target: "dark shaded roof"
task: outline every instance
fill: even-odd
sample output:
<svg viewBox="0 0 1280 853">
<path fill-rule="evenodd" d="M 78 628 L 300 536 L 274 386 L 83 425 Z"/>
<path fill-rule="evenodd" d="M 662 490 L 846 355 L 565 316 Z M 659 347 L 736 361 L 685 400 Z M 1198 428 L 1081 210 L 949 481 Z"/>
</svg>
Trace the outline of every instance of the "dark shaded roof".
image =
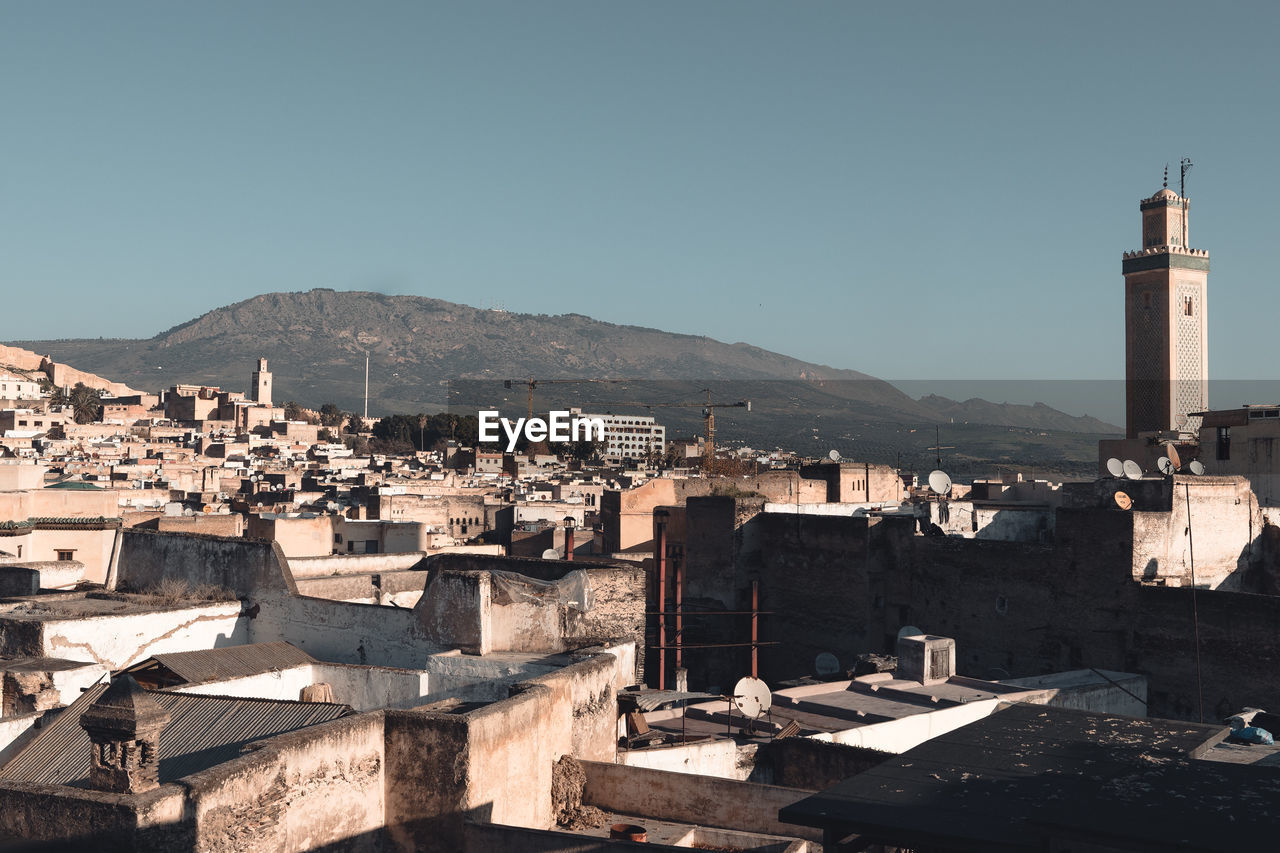
<svg viewBox="0 0 1280 853">
<path fill-rule="evenodd" d="M 279 641 L 185 652 L 159 654 L 126 668 L 123 672 L 136 674 L 141 678 L 161 681 L 166 685 L 200 682 L 250 676 L 316 662 L 314 658 L 291 643 Z"/>
<path fill-rule="evenodd" d="M 199 695 L 160 691 L 142 691 L 171 715 L 159 738 L 159 778 L 162 783 L 188 776 L 240 756 L 244 744 L 347 716 L 353 712 L 348 705 Z M 84 693 L 41 733 L 0 769 L 0 777 L 41 784 L 86 786 L 90 768 L 90 739 L 80 724 L 81 715 L 107 690 L 107 684 L 99 684 Z"/>
<path fill-rule="evenodd" d="M 1224 727 L 1106 715 L 1035 705 L 1014 705 L 987 718 L 941 736 L 780 811 L 780 820 L 906 847 L 942 846 L 952 850 L 1046 850 L 1046 839 L 1081 838 L 1119 850 L 1185 850 L 1222 851 L 1274 849 L 1276 838 L 1274 807 L 1280 800 L 1280 768 L 1227 764 L 1197 760 L 1227 733 Z"/>
<path fill-rule="evenodd" d="M 88 481 L 80 480 L 65 480 L 45 486 L 46 489 L 88 490 L 95 490 L 100 491 L 105 490 L 101 487 Z"/>
</svg>

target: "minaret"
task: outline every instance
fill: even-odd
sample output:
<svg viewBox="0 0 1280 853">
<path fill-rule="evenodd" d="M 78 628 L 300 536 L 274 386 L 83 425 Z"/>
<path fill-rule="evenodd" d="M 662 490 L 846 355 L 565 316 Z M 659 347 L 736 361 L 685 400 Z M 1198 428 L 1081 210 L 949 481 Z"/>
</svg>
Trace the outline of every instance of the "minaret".
<svg viewBox="0 0 1280 853">
<path fill-rule="evenodd" d="M 137 794 L 156 788 L 159 783 L 159 736 L 171 717 L 169 713 L 128 675 L 116 676 L 98 699 L 82 713 L 79 722 L 90 738 L 92 752 L 89 785 L 94 790 L 118 793 Z"/>
<path fill-rule="evenodd" d="M 1140 203 L 1143 249 L 1123 253 L 1122 270 L 1125 280 L 1126 360 L 1126 437 L 1137 438 L 1140 433 L 1174 431 L 1197 432 L 1200 420 L 1189 415 L 1208 409 L 1207 326 L 1207 277 L 1210 259 L 1207 251 L 1187 248 L 1189 201 L 1168 188 L 1166 168 L 1166 186 Z"/>
<path fill-rule="evenodd" d="M 259 358 L 257 362 L 257 369 L 252 373 L 251 399 L 263 405 L 271 405 L 271 386 L 272 374 L 267 370 L 267 358 Z"/>
</svg>

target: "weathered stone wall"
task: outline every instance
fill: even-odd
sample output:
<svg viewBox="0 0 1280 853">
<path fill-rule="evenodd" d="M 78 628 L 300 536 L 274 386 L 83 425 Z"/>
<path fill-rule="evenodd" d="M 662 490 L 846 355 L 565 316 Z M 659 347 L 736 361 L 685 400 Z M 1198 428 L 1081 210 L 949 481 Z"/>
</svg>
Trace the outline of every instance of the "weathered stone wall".
<svg viewBox="0 0 1280 853">
<path fill-rule="evenodd" d="M 821 791 L 843 780 L 876 766 L 893 757 L 892 753 L 816 740 L 804 737 L 791 737 L 772 740 L 757 752 L 756 765 L 749 781 L 798 789 Z"/>
<path fill-rule="evenodd" d="M 110 615 L 87 614 L 81 618 L 48 620 L 43 623 L 42 656 L 95 662 L 113 670 L 133 664 L 155 654 L 238 645 L 248 642 L 247 620 L 241 615 L 241 603 L 237 601 L 204 602 Z"/>
<path fill-rule="evenodd" d="M 781 823 L 778 819 L 778 810 L 804 798 L 809 792 L 788 788 L 592 761 L 581 761 L 587 780 L 583 795 L 584 804 L 593 805 L 605 810 L 661 816 L 671 820 L 752 832 L 821 840 L 821 830 Z"/>
<path fill-rule="evenodd" d="M 31 849 L 45 849 L 41 841 L 58 850 L 141 851 L 148 853 L 195 848 L 191 825 L 183 823 L 183 791 L 178 785 L 166 785 L 141 795 L 112 794 L 60 786 L 34 784 L 0 778 L 0 844 L 20 840 L 32 843 Z"/>
<path fill-rule="evenodd" d="M 347 554 L 307 557 L 289 556 L 288 561 L 290 570 L 296 581 L 306 578 L 403 571 L 415 568 L 423 561 L 425 554 L 421 552 L 406 553 L 366 554 Z"/>
<path fill-rule="evenodd" d="M 520 690 L 537 685 L 551 690 L 551 698 L 546 725 L 557 754 L 570 754 L 578 758 L 611 761 L 616 757 L 617 734 L 617 691 L 629 682 L 630 668 L 626 665 L 625 654 L 628 649 L 617 649 L 617 654 L 597 653 L 574 664 L 531 679 L 512 689 Z"/>
<path fill-rule="evenodd" d="M 233 853 L 306 851 L 335 844 L 352 851 L 382 849 L 379 838 L 385 815 L 384 742 L 383 716 L 377 712 L 337 720 L 263 741 L 247 755 L 186 778 L 189 813 L 194 815 L 199 850 L 205 853 Z"/>
<path fill-rule="evenodd" d="M 412 669 L 418 667 L 427 655 L 444 650 L 444 646 L 433 642 L 418 631 L 414 612 L 404 609 L 296 596 L 281 592 L 258 596 L 249 624 L 249 642 L 256 643 L 284 640 L 293 643 L 318 659 L 341 663 L 377 665 Z"/>
<path fill-rule="evenodd" d="M 156 586 L 166 578 L 184 580 L 192 586 L 207 584 L 223 587 L 243 596 L 263 591 L 295 589 L 286 561 L 279 549 L 269 542 L 218 536 L 163 532 L 132 528 L 121 531 L 121 548 L 114 587 L 141 590 Z"/>
</svg>

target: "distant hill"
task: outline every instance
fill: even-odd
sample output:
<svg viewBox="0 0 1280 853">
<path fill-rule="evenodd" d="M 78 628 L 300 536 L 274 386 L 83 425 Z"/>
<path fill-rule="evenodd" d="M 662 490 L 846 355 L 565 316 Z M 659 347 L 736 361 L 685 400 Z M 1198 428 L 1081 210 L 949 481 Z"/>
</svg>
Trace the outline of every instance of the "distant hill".
<svg viewBox="0 0 1280 853">
<path fill-rule="evenodd" d="M 753 399 L 753 413 L 718 409 L 717 420 L 742 431 L 722 431 L 758 446 L 804 438 L 833 446 L 843 444 L 861 457 L 902 452 L 892 435 L 940 422 L 1093 434 L 1120 431 L 1092 418 L 1077 418 L 1042 405 L 1022 406 L 931 397 L 916 401 L 888 383 L 859 372 L 810 363 L 746 344 L 602 322 L 578 314 L 534 315 L 481 309 L 424 297 L 319 289 L 306 292 L 265 294 L 210 312 L 146 340 L 106 339 L 13 342 L 21 346 L 138 388 L 158 390 L 176 383 L 199 383 L 243 391 L 258 357 L 267 357 L 275 379 L 275 398 L 317 407 L 327 401 L 356 412 L 362 407 L 365 351 L 370 359 L 370 413 L 436 411 L 451 401 L 455 406 L 498 405 L 517 412 L 527 406 L 527 388 L 518 382 L 507 390 L 501 380 L 539 379 L 537 408 L 567 404 L 647 411 L 626 403 L 698 403 L 710 387 L 716 400 Z M 653 409 L 676 433 L 701 429 L 700 409 L 693 405 Z M 551 383 L 546 380 L 603 378 L 646 380 L 620 385 L 597 383 Z"/>
</svg>

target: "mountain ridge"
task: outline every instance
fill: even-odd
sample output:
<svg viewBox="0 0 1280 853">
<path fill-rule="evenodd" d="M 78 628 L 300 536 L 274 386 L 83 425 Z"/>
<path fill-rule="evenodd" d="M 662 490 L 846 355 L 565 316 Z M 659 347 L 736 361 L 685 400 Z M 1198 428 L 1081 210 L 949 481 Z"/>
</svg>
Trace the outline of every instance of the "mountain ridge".
<svg viewBox="0 0 1280 853">
<path fill-rule="evenodd" d="M 370 414 L 416 412 L 491 404 L 522 410 L 527 404 L 527 378 L 547 384 L 537 389 L 538 403 L 643 408 L 650 404 L 693 408 L 710 388 L 715 400 L 753 399 L 757 407 L 750 420 L 723 412 L 738 424 L 744 440 L 762 443 L 796 441 L 798 437 L 875 446 L 882 457 L 915 428 L 954 421 L 1000 430 L 1017 429 L 1090 434 L 1119 432 L 1118 428 L 1093 418 L 1073 416 L 1043 405 L 1025 406 L 977 400 L 957 401 L 935 396 L 916 400 L 889 383 L 858 371 L 807 362 L 744 342 L 726 343 L 707 337 L 599 321 L 581 314 L 527 314 L 478 308 L 428 297 L 323 289 L 262 294 L 206 312 L 147 339 L 110 338 L 13 342 L 135 387 L 160 390 L 176 383 L 215 385 L 231 390 L 245 389 L 257 358 L 265 356 L 275 377 L 275 397 L 315 407 L 328 401 L 355 412 L 363 406 L 365 352 L 371 364 Z M 668 407 L 661 416 L 677 430 L 698 431 L 698 410 Z M 599 383 L 603 378 L 641 380 L 633 383 Z M 556 385 L 549 380 L 597 380 Z"/>
</svg>

